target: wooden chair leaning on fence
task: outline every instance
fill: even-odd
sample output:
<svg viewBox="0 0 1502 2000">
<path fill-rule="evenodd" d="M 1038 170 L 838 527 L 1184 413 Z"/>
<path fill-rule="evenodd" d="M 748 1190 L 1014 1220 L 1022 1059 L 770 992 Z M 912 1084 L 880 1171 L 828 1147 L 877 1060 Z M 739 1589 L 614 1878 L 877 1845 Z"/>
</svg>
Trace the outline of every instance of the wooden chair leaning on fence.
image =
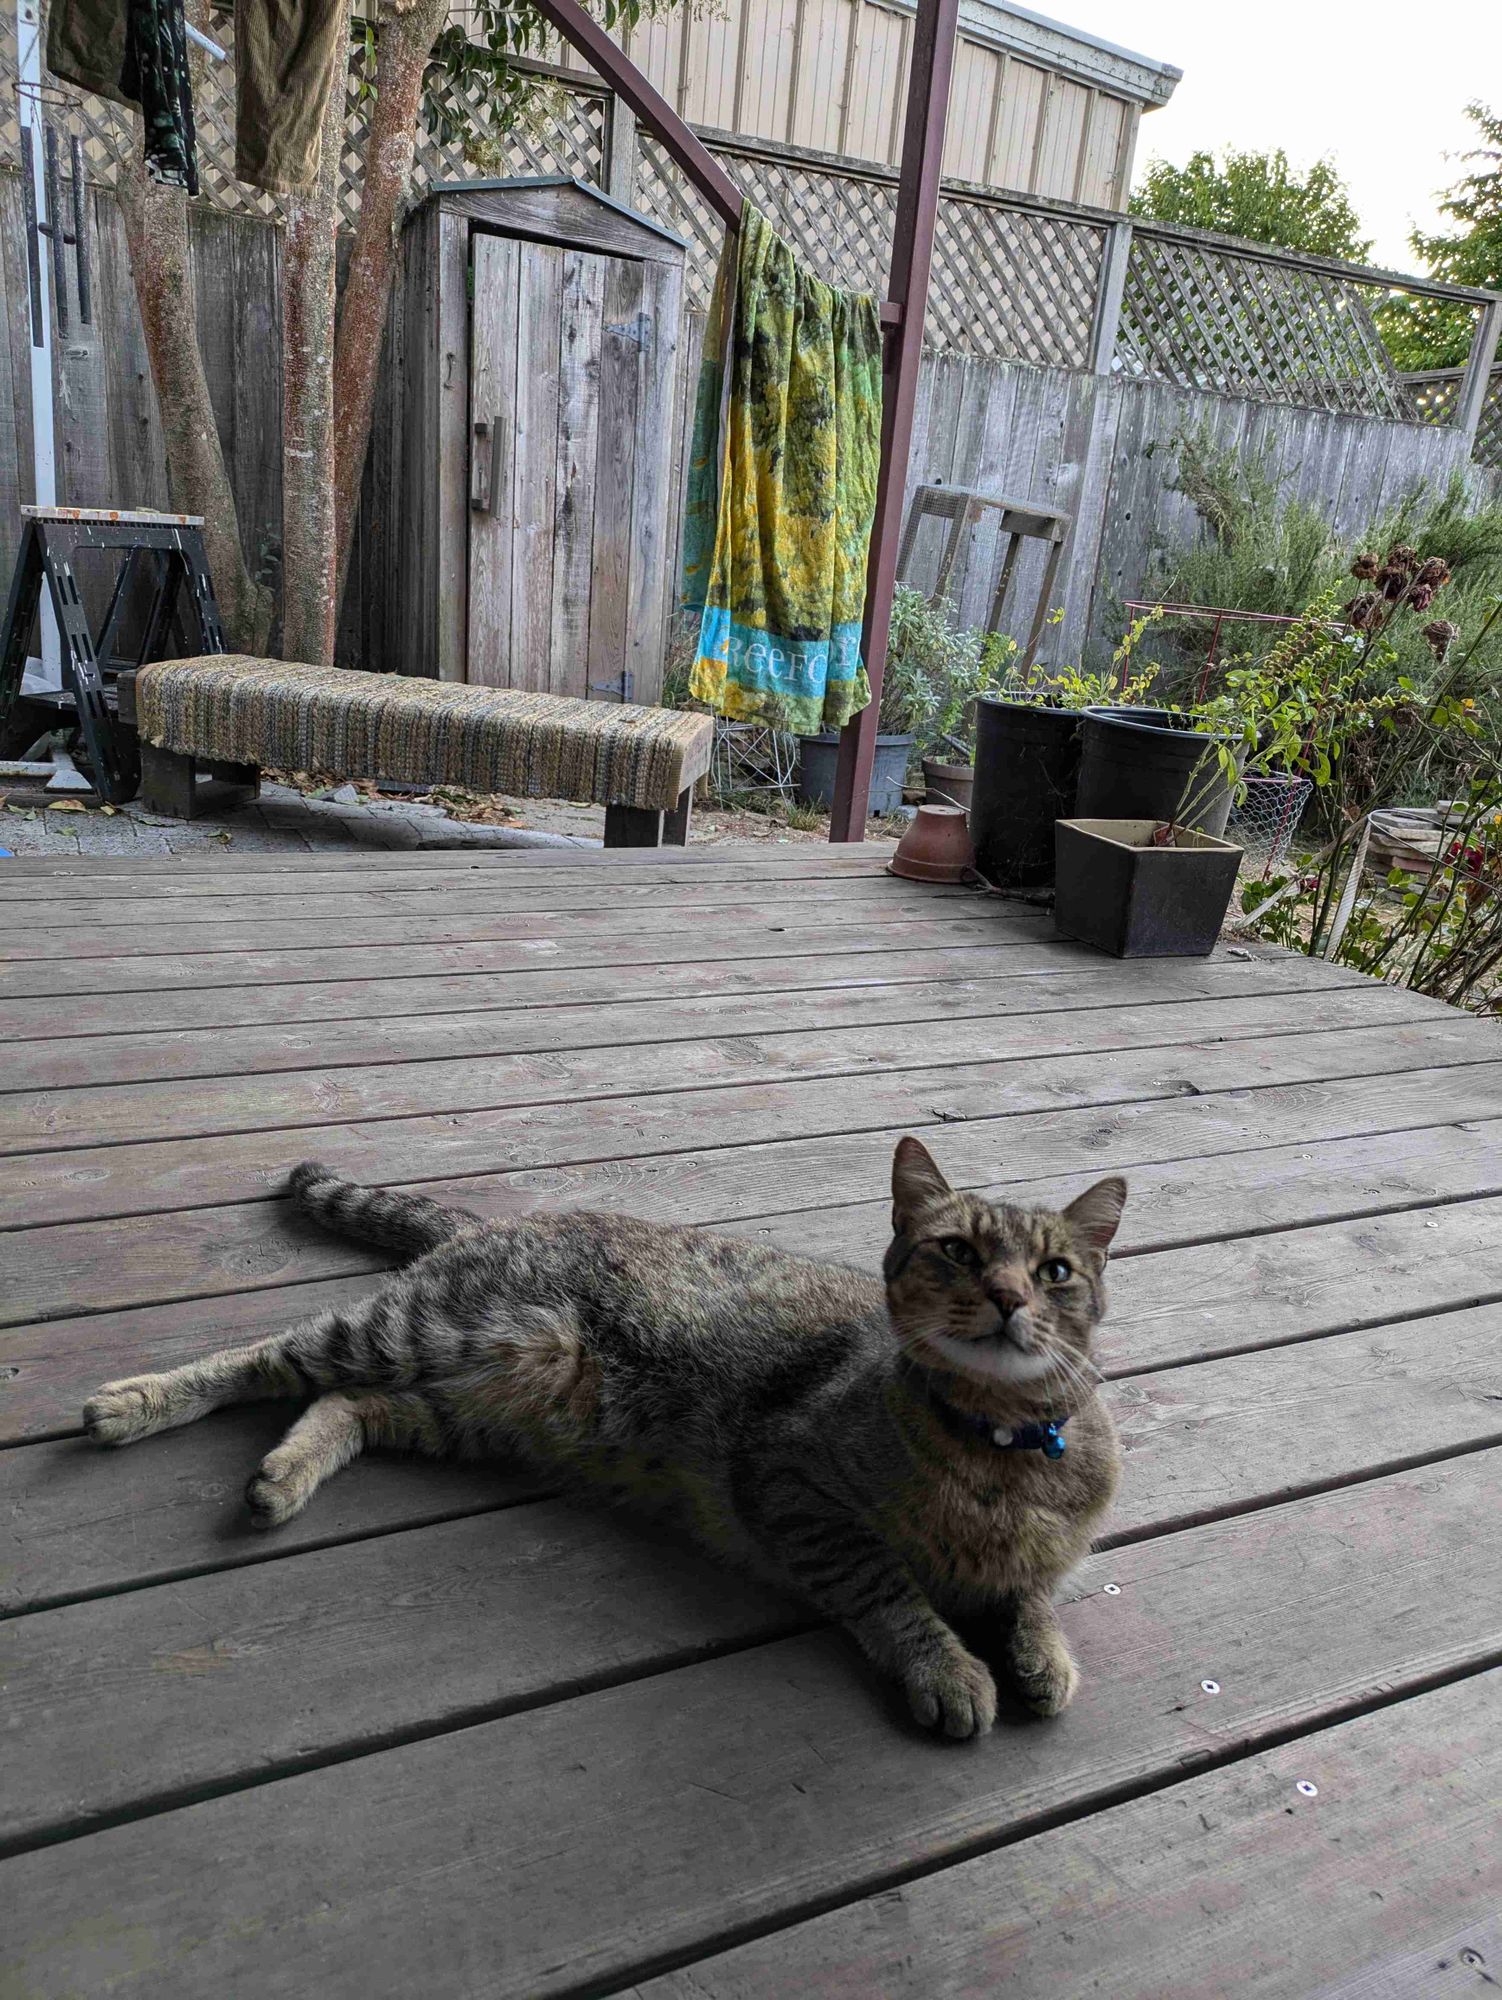
<svg viewBox="0 0 1502 2000">
<path fill-rule="evenodd" d="M 1023 539 L 1037 539 L 1049 546 L 1029 636 L 1017 664 L 1026 672 L 1035 660 L 1072 522 L 1068 513 L 969 489 L 939 485 L 924 485 L 916 489 L 909 512 L 898 562 L 898 576 L 905 579 L 923 520 L 930 517 L 948 520 L 949 527 L 930 602 L 946 597 L 963 537 L 989 511 L 999 514 L 998 533 L 1006 541 L 985 630 L 999 631 L 1005 603 Z"/>
<path fill-rule="evenodd" d="M 151 663 L 120 681 L 120 716 L 135 723 L 141 745 L 141 801 L 151 810 L 182 818 L 255 796 L 262 768 L 423 785 L 448 784 L 482 793 L 590 800 L 606 807 L 604 843 L 608 848 L 686 844 L 693 785 L 710 767 L 714 728 L 710 715 L 227 655 Z"/>
</svg>

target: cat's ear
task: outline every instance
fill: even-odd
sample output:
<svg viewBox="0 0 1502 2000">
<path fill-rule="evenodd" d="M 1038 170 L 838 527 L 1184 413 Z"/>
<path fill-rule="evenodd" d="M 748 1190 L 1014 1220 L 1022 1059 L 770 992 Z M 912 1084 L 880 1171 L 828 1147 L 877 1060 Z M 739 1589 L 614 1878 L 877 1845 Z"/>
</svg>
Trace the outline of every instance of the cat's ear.
<svg viewBox="0 0 1502 2000">
<path fill-rule="evenodd" d="M 922 1210 L 951 1195 L 952 1190 L 926 1148 L 913 1136 L 905 1136 L 898 1142 L 894 1156 L 892 1176 L 893 1206 L 893 1228 L 898 1233 L 907 1233 L 909 1224 Z"/>
<path fill-rule="evenodd" d="M 1080 1195 L 1062 1211 L 1076 1234 L 1104 1259 L 1118 1229 L 1127 1194 L 1126 1181 L 1118 1176 L 1112 1176 L 1102 1180 Z"/>
</svg>

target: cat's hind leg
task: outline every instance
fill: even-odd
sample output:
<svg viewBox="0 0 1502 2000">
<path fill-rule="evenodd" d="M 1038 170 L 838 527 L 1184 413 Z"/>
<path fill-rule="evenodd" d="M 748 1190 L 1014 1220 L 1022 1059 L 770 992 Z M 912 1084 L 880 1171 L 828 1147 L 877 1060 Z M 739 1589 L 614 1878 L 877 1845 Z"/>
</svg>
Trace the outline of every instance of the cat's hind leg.
<svg viewBox="0 0 1502 2000">
<path fill-rule="evenodd" d="M 405 1322 L 399 1303 L 402 1279 L 347 1307 L 328 1309 L 267 1340 L 240 1347 L 223 1349 L 166 1371 L 117 1380 L 103 1384 L 83 1406 L 84 1431 L 96 1443 L 121 1447 L 167 1429 L 181 1427 L 226 1405 L 275 1398 L 307 1400 L 328 1389 L 416 1370 L 416 1356 L 394 1353 L 390 1329 Z"/>
<path fill-rule="evenodd" d="M 313 1392 L 307 1376 L 286 1351 L 288 1335 L 249 1346 L 223 1350 L 167 1371 L 112 1381 L 99 1387 L 83 1406 L 84 1433 L 99 1445 L 124 1446 L 163 1430 L 183 1426 L 226 1404 L 273 1398 L 303 1398 Z"/>
<path fill-rule="evenodd" d="M 301 1511 L 321 1484 L 368 1448 L 384 1447 L 440 1455 L 450 1447 L 447 1428 L 433 1404 L 419 1392 L 353 1388 L 319 1396 L 263 1461 L 246 1488 L 246 1497 L 255 1526 L 266 1528 L 280 1526 Z"/>
</svg>

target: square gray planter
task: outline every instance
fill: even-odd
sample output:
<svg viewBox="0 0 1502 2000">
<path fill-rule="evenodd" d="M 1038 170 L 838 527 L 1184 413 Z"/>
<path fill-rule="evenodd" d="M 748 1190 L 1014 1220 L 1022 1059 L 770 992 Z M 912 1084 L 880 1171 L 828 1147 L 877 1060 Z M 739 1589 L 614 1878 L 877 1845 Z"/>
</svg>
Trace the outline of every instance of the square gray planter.
<svg viewBox="0 0 1502 2000">
<path fill-rule="evenodd" d="M 1121 957 L 1206 956 L 1213 950 L 1230 903 L 1243 850 L 1231 842 L 1198 832 L 1180 831 L 1173 846 L 1153 846 L 1153 836 L 1162 822 L 1151 820 L 1080 820 L 1056 821 L 1055 921 L 1061 933 Z"/>
</svg>

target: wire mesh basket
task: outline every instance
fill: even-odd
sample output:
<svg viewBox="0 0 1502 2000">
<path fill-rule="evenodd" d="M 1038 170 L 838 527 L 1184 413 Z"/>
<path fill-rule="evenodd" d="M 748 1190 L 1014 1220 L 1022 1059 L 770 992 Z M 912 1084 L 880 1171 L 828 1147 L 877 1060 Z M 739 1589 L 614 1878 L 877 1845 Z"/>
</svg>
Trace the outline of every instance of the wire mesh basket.
<svg viewBox="0 0 1502 2000">
<path fill-rule="evenodd" d="M 795 791 L 799 759 L 798 739 L 761 724 L 730 721 L 716 717 L 710 787 L 713 796 L 723 799 L 742 793 L 770 794 L 791 802 Z"/>
<path fill-rule="evenodd" d="M 1227 836 L 1242 845 L 1245 851 L 1244 870 L 1266 876 L 1288 860 L 1294 836 L 1313 790 L 1313 780 L 1285 775 L 1261 775 L 1244 780 L 1244 795 L 1232 810 Z"/>
</svg>

